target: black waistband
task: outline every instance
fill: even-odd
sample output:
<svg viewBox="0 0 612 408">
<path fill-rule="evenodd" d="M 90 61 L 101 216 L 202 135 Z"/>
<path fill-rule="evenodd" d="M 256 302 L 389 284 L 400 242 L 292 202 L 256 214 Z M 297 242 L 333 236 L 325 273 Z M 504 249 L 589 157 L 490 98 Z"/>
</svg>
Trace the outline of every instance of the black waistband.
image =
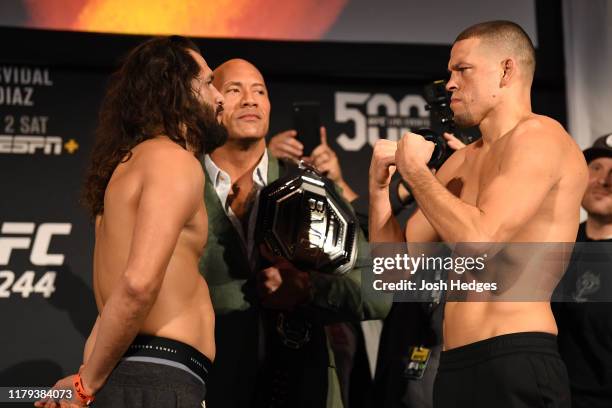
<svg viewBox="0 0 612 408">
<path fill-rule="evenodd" d="M 470 365 L 477 364 L 492 358 L 510 354 L 527 352 L 532 353 L 543 353 L 559 357 L 557 346 L 557 336 L 548 333 L 538 332 L 523 332 L 501 335 L 442 352 L 440 358 L 440 370 L 463 367 Z"/>
<path fill-rule="evenodd" d="M 184 365 L 188 368 L 205 383 L 206 383 L 209 372 L 212 366 L 212 362 L 203 354 L 193 347 L 184 343 L 174 340 L 166 338 L 148 335 L 138 335 L 134 340 L 124 355 L 124 357 L 146 357 L 159 358 L 173 361 Z"/>
</svg>

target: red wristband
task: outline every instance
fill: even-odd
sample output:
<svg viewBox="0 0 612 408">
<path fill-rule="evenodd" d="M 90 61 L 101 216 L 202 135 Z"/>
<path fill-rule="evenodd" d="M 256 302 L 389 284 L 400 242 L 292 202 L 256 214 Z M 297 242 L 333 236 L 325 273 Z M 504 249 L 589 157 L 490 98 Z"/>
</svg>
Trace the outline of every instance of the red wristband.
<svg viewBox="0 0 612 408">
<path fill-rule="evenodd" d="M 88 407 L 95 399 L 94 396 L 87 395 L 84 390 L 84 388 L 80 374 L 81 373 L 76 373 L 73 378 L 73 383 L 76 394 L 81 403 Z"/>
</svg>

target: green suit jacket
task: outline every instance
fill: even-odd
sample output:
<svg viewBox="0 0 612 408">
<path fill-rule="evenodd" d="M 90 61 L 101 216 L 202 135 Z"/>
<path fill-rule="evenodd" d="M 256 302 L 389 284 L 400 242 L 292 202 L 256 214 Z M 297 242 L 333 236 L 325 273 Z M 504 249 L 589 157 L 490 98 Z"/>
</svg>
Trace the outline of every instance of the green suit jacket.
<svg viewBox="0 0 612 408">
<path fill-rule="evenodd" d="M 216 318 L 215 328 L 216 356 L 207 391 L 207 406 L 211 408 L 235 408 L 252 407 L 258 370 L 261 366 L 261 321 L 259 317 L 260 310 L 253 283 L 253 277 L 238 234 L 223 208 L 208 174 L 206 174 L 205 201 L 208 217 L 208 242 L 200 262 L 200 270 L 208 284 Z M 307 307 L 316 324 L 323 326 L 327 323 L 376 319 L 384 319 L 390 308 L 390 301 L 379 299 L 363 299 L 361 288 L 361 273 L 371 265 L 365 238 L 361 232 L 358 239 L 358 258 L 354 269 L 341 277 L 332 276 L 311 272 L 312 300 Z M 319 351 L 327 358 L 327 390 L 313 390 L 313 392 L 326 392 L 326 408 L 342 408 L 339 384 L 335 370 L 334 360 L 328 343 L 323 341 L 328 346 Z M 278 179 L 281 168 L 278 161 L 269 154 L 268 183 Z"/>
</svg>

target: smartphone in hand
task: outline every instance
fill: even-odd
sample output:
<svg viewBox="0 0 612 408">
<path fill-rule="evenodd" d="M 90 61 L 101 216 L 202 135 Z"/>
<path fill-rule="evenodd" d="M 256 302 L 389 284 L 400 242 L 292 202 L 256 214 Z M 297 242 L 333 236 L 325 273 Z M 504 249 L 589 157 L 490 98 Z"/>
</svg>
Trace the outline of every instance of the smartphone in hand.
<svg viewBox="0 0 612 408">
<path fill-rule="evenodd" d="M 309 156 L 316 147 L 321 143 L 320 134 L 321 121 L 320 120 L 320 106 L 318 102 L 312 101 L 297 101 L 293 103 L 293 116 L 294 128 L 297 133 L 297 139 L 303 144 L 304 148 L 303 152 L 304 156 Z"/>
</svg>

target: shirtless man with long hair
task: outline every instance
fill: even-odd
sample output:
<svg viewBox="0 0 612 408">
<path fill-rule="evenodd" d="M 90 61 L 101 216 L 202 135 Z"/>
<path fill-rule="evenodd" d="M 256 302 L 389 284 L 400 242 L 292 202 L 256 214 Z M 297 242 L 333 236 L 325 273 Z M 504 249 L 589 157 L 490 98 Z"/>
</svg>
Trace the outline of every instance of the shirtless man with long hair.
<svg viewBox="0 0 612 408">
<path fill-rule="evenodd" d="M 102 106 L 96 140 L 84 190 L 84 203 L 95 220 L 94 289 L 99 315 L 85 347 L 83 363 L 77 374 L 58 381 L 56 388 L 73 389 L 74 395 L 71 401 L 61 401 L 62 405 L 83 406 L 95 398 L 95 407 L 145 407 L 202 406 L 205 395 L 207 372 L 215 355 L 214 316 L 207 285 L 198 270 L 199 258 L 206 244 L 207 230 L 207 214 L 203 204 L 204 176 L 199 157 L 225 141 L 225 132 L 216 119 L 222 110 L 223 98 L 212 84 L 213 75 L 195 44 L 183 37 L 175 37 L 151 39 L 134 49 L 112 78 Z M 38 406 L 54 406 L 54 402 L 41 402 Z"/>
</svg>

